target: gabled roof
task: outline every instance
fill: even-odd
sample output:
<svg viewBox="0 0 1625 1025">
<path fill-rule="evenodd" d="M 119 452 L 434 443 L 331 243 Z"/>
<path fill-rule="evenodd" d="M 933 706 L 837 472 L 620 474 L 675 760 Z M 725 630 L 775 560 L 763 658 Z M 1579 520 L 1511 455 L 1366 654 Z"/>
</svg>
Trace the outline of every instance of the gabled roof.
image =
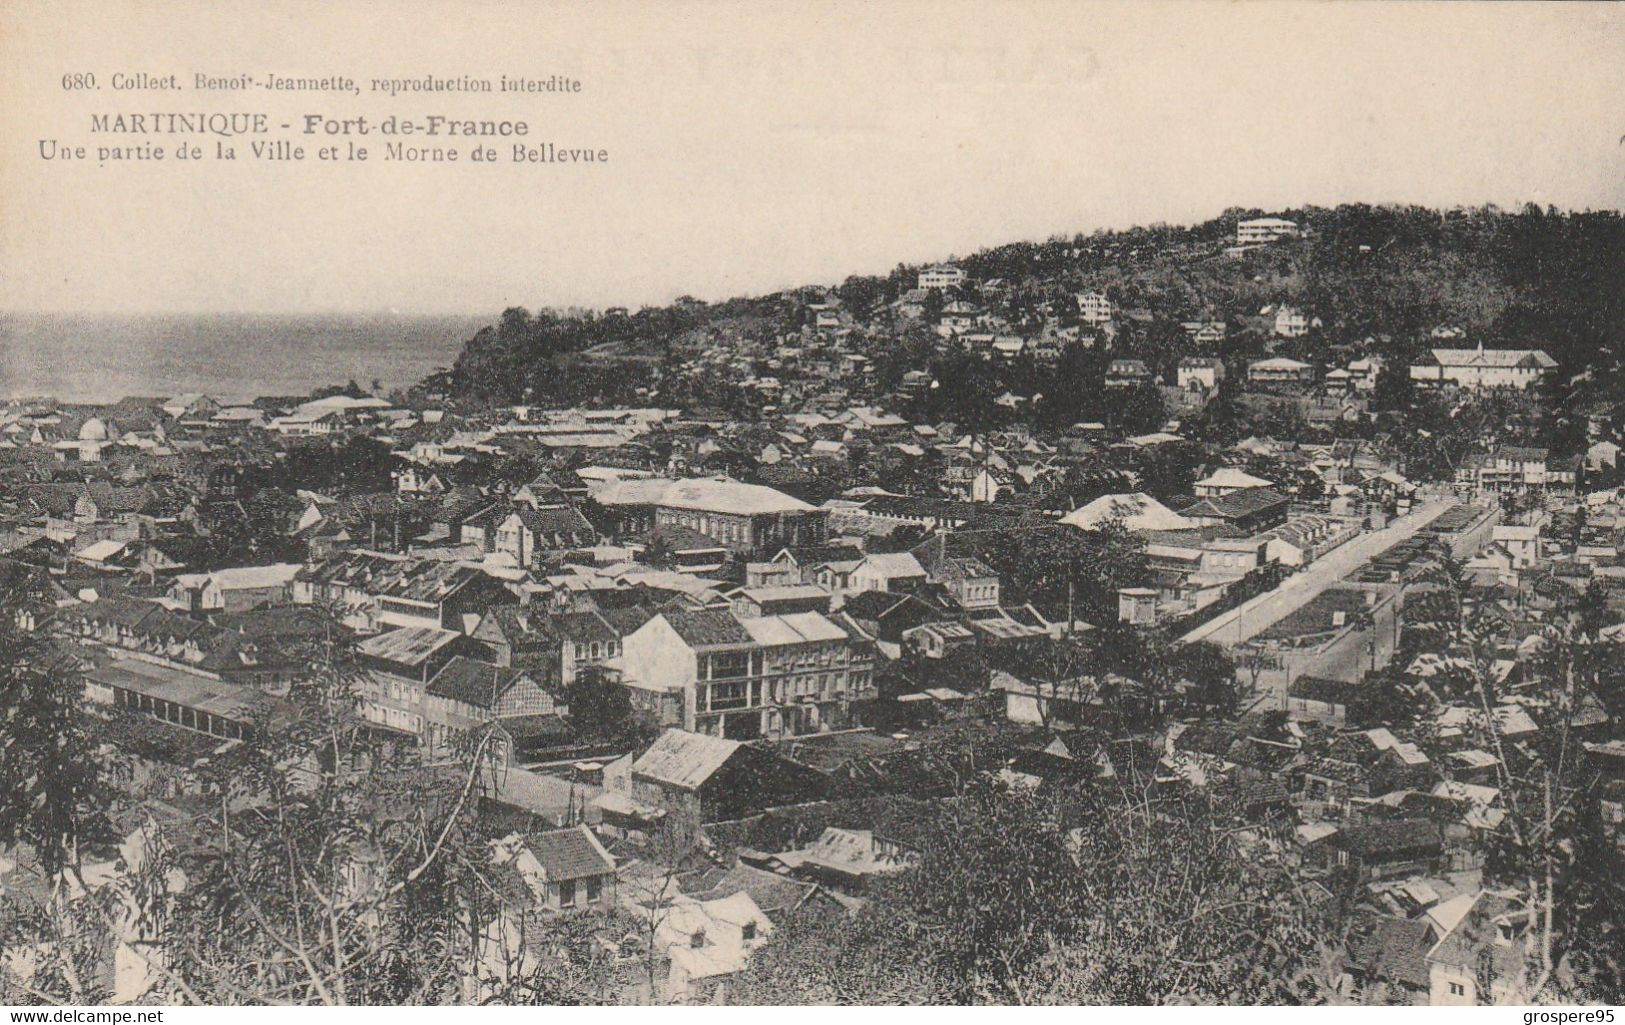
<svg viewBox="0 0 1625 1025">
<path fill-rule="evenodd" d="M 1111 519 L 1120 518 L 1128 530 L 1179 530 L 1197 525 L 1144 493 L 1129 493 L 1103 496 L 1067 514 L 1060 522 L 1085 530 L 1095 530 Z"/>
<path fill-rule="evenodd" d="M 619 639 L 620 631 L 600 612 L 590 609 L 562 614 L 553 617 L 549 628 L 560 639 L 574 643 L 609 642 Z"/>
<path fill-rule="evenodd" d="M 888 578 L 920 576 L 924 576 L 926 571 L 913 554 L 908 552 L 896 553 L 870 553 L 863 558 L 860 566 L 867 567 Z"/>
<path fill-rule="evenodd" d="M 799 881 L 743 863 L 739 863 L 728 869 L 717 868 L 706 870 L 686 885 L 691 895 L 702 902 L 726 898 L 741 892 L 748 893 L 764 913 L 771 914 L 791 911 L 798 907 L 817 890 L 816 884 Z"/>
<path fill-rule="evenodd" d="M 633 775 L 689 790 L 697 790 L 742 746 L 738 741 L 669 728 L 632 764 L 631 771 Z"/>
<path fill-rule="evenodd" d="M 672 610 L 661 613 L 666 622 L 686 643 L 695 648 L 746 646 L 753 642 L 753 637 L 732 613 L 724 610 L 709 610 L 687 611 Z"/>
<path fill-rule="evenodd" d="M 537 608 L 518 605 L 498 605 L 487 610 L 484 618 L 511 644 L 518 644 L 544 641 L 552 637 L 549 628 L 551 617 Z"/>
<path fill-rule="evenodd" d="M 1400 854 L 1420 849 L 1438 848 L 1442 841 L 1438 826 L 1427 819 L 1401 819 L 1348 827 L 1339 832 L 1335 842 L 1346 849 L 1365 856 Z"/>
<path fill-rule="evenodd" d="M 579 825 L 572 828 L 554 830 L 529 836 L 524 842 L 545 872 L 548 882 L 558 882 L 611 874 L 616 868 L 615 860 L 585 825 Z"/>
<path fill-rule="evenodd" d="M 1371 979 L 1397 982 L 1414 989 L 1426 989 L 1429 985 L 1427 955 L 1434 942 L 1434 929 L 1427 919 L 1410 920 L 1386 916 L 1369 915 L 1356 918 L 1351 932 L 1349 950 L 1350 968 Z"/>
<path fill-rule="evenodd" d="M 764 646 L 785 646 L 806 643 L 844 640 L 847 636 L 843 630 L 818 612 L 802 612 L 782 615 L 749 618 L 737 621 L 754 642 Z"/>
<path fill-rule="evenodd" d="M 1273 482 L 1252 475 L 1233 467 L 1223 467 L 1215 471 L 1205 478 L 1194 483 L 1198 487 L 1206 486 L 1242 489 L 1269 487 Z"/>
<path fill-rule="evenodd" d="M 593 499 L 603 505 L 657 505 L 671 508 L 745 515 L 756 515 L 813 511 L 816 507 L 766 486 L 710 479 L 693 479 L 683 480 L 650 479 L 615 481 L 593 492 Z"/>
<path fill-rule="evenodd" d="M 1285 357 L 1274 357 L 1253 362 L 1248 365 L 1249 372 L 1256 370 L 1265 370 L 1298 371 L 1312 369 L 1312 365 Z"/>
<path fill-rule="evenodd" d="M 1220 496 L 1201 499 L 1181 512 L 1188 517 L 1232 519 L 1250 515 L 1285 504 L 1291 501 L 1285 496 L 1265 487 L 1248 487 Z"/>
<path fill-rule="evenodd" d="M 516 515 L 522 523 L 532 534 L 545 538 L 555 536 L 571 537 L 576 535 L 593 536 L 596 532 L 582 514 L 573 507 L 564 507 L 533 509 L 526 505 L 517 505 L 496 519 L 499 524 Z"/>
<path fill-rule="evenodd" d="M 205 574 L 188 574 L 176 578 L 178 582 L 184 582 L 191 586 L 200 586 L 204 583 L 211 581 L 222 591 L 251 590 L 280 587 L 289 585 L 302 568 L 301 564 L 290 563 L 247 567 L 235 567 L 216 570 Z"/>
<path fill-rule="evenodd" d="M 405 627 L 367 639 L 358 644 L 358 651 L 368 656 L 407 665 L 419 665 L 447 645 L 458 639 L 461 635 L 455 632 L 428 627 Z"/>
<path fill-rule="evenodd" d="M 394 556 L 367 552 L 353 552 L 305 568 L 296 575 L 299 580 L 358 588 L 369 594 L 431 604 L 441 602 L 482 577 L 496 583 L 479 569 L 449 561 Z"/>
<path fill-rule="evenodd" d="M 885 617 L 897 614 L 900 610 L 914 613 L 910 618 L 919 621 L 934 615 L 933 609 L 910 594 L 874 590 L 857 593 L 846 599 L 841 609 L 842 613 L 858 618 L 877 621 Z"/>
<path fill-rule="evenodd" d="M 1489 891 L 1481 891 L 1466 911 L 1450 930 L 1427 954 L 1427 961 L 1463 967 L 1476 967 L 1481 953 L 1488 952 L 1493 960 L 1496 975 L 1515 972 L 1523 955 L 1522 944 L 1503 944 L 1498 942 L 1497 922 L 1503 920 L 1524 921 L 1528 913 L 1506 895 Z"/>
<path fill-rule="evenodd" d="M 1497 368 L 1529 367 L 1548 370 L 1559 365 L 1544 350 L 1504 349 L 1476 349 L 1436 348 L 1431 350 L 1432 359 L 1441 366 L 1471 366 Z"/>
<path fill-rule="evenodd" d="M 454 657 L 429 681 L 426 694 L 485 709 L 493 708 L 498 700 L 523 674 L 519 670 L 497 666 L 459 655 Z"/>
<path fill-rule="evenodd" d="M 99 562 L 105 561 L 122 552 L 130 542 L 119 540 L 105 539 L 94 542 L 75 553 L 76 557 L 86 561 Z"/>
</svg>

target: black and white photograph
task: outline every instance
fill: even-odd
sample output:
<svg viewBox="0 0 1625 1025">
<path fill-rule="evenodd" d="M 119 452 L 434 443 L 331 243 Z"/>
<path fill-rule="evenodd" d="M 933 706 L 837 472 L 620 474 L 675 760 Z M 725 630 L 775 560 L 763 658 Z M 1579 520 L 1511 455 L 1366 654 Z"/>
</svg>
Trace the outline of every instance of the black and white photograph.
<svg viewBox="0 0 1625 1025">
<path fill-rule="evenodd" d="M 538 1004 L 736 1017 L 727 1007 L 1114 1006 L 1122 1016 L 1192 1021 L 1192 1006 L 1507 1007 L 1494 1021 L 1612 1023 L 1625 977 L 1625 4 L 706 0 L 511 4 L 492 0 L 7 0 L 0 4 L 0 1002 L 11 1022 L 208 1023 L 203 1007 L 452 1008 L 475 1017 Z"/>
</svg>

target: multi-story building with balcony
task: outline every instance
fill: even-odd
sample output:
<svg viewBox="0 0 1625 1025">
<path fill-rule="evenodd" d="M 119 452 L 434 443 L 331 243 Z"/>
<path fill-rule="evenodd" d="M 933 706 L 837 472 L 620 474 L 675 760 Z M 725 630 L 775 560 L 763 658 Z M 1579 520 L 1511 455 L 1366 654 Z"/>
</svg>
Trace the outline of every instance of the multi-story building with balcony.
<svg viewBox="0 0 1625 1025">
<path fill-rule="evenodd" d="M 1468 456 L 1457 470 L 1456 483 L 1459 487 L 1483 492 L 1520 494 L 1552 491 L 1569 492 L 1577 486 L 1582 458 L 1553 461 L 1548 450 L 1540 447 L 1502 446 L 1490 453 Z"/>
<path fill-rule="evenodd" d="M 636 704 L 662 716 L 664 725 L 736 739 L 799 735 L 845 726 L 851 719 L 853 703 L 875 698 L 872 651 L 826 617 L 815 612 L 745 618 L 720 610 L 662 612 L 625 638 L 618 666 Z"/>
</svg>

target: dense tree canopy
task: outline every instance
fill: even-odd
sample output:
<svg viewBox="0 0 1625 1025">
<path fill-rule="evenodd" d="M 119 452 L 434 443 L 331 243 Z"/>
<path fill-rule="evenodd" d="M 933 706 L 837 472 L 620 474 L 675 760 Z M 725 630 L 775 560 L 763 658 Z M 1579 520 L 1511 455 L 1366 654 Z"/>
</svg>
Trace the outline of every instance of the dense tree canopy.
<svg viewBox="0 0 1625 1025">
<path fill-rule="evenodd" d="M 1135 780 L 1096 783 L 1069 794 L 1003 788 L 983 781 L 948 807 L 924 843 L 918 864 L 883 883 L 853 918 L 811 908 L 791 921 L 755 959 L 735 990 L 738 1000 L 766 1003 L 1017 1003 L 1302 1002 L 1324 1000 L 1329 990 L 1317 906 L 1286 870 L 1255 851 L 1244 851 L 1210 806 L 1153 798 Z"/>
</svg>

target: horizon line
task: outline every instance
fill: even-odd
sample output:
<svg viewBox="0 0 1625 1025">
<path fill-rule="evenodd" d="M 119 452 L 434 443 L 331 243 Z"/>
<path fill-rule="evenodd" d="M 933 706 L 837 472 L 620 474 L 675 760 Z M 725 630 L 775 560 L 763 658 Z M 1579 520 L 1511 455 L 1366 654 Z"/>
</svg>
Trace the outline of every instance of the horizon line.
<svg viewBox="0 0 1625 1025">
<path fill-rule="evenodd" d="M 1097 226 L 1089 229 L 1055 230 L 1042 237 L 1032 236 L 985 243 L 967 252 L 912 260 L 897 259 L 889 269 L 847 272 L 834 282 L 805 281 L 764 290 L 738 291 L 703 299 L 692 289 L 675 290 L 666 300 L 633 304 L 626 302 L 559 303 L 498 302 L 482 313 L 464 309 L 406 310 L 378 306 L 361 308 L 203 309 L 85 309 L 0 307 L 0 316 L 67 317 L 198 317 L 221 316 L 256 317 L 390 317 L 412 319 L 467 318 L 496 320 L 505 309 L 602 312 L 622 307 L 631 311 L 669 307 L 681 298 L 692 297 L 709 305 L 745 299 L 759 299 L 809 288 L 834 288 L 849 278 L 885 278 L 896 269 L 960 262 L 978 254 L 1014 245 L 1039 245 L 1062 239 L 1117 234 L 1153 228 L 1188 230 L 1223 219 L 1229 211 L 1263 211 L 1262 216 L 1312 210 L 1332 211 L 1357 205 L 1375 209 L 1421 209 L 1443 214 L 1461 211 L 1478 213 L 1492 210 L 1519 217 L 1531 205 L 1543 212 L 1553 208 L 1562 216 L 1609 214 L 1625 216 L 1625 207 L 1561 206 L 1529 199 L 1506 205 L 1490 200 L 1442 205 L 1400 200 L 1348 200 L 1329 205 L 1312 202 L 1293 203 L 1270 211 L 1261 207 L 1230 205 L 1206 217 L 1185 221 L 1153 220 L 1118 226 Z"/>
</svg>

